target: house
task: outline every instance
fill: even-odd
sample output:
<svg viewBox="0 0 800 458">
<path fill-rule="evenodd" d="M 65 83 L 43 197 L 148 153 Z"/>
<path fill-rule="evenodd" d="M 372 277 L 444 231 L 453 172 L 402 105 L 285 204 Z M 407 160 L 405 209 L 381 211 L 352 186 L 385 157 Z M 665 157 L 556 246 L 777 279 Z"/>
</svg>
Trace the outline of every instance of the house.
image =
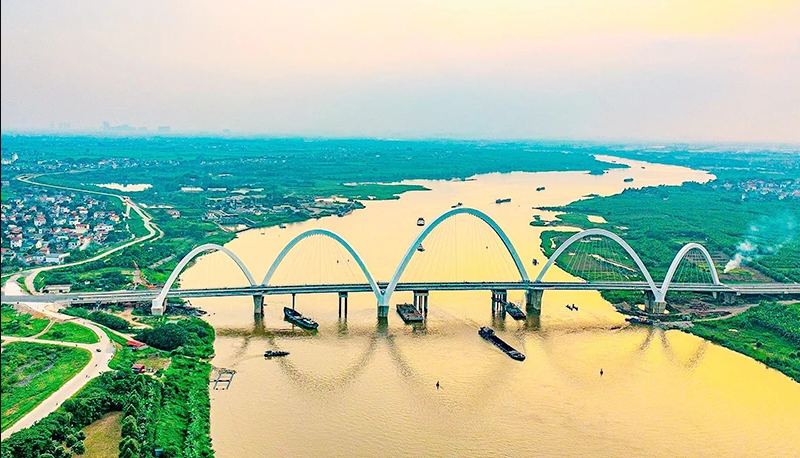
<svg viewBox="0 0 800 458">
<path fill-rule="evenodd" d="M 75 232 L 78 234 L 82 234 L 88 231 L 89 231 L 89 224 L 79 223 L 75 225 Z"/>
<path fill-rule="evenodd" d="M 133 364 L 131 367 L 132 372 L 138 374 L 143 374 L 145 371 L 145 366 L 142 364 Z"/>
<path fill-rule="evenodd" d="M 10 241 L 10 247 L 13 248 L 21 248 L 22 246 L 22 236 L 20 235 L 14 235 L 16 236 L 11 236 Z"/>
<path fill-rule="evenodd" d="M 129 340 L 125 343 L 130 349 L 134 351 L 138 349 L 142 348 L 146 345 L 144 343 L 133 340 Z"/>
<path fill-rule="evenodd" d="M 52 264 L 61 264 L 65 261 L 63 260 L 70 254 L 68 253 L 56 252 L 52 252 L 45 255 L 45 263 Z"/>
</svg>

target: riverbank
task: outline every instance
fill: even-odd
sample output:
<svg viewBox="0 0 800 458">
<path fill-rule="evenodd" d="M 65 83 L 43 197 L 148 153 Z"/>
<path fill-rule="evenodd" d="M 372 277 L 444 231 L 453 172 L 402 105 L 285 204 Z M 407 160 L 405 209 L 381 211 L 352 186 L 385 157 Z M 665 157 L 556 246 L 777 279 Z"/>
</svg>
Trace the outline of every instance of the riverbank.
<svg viewBox="0 0 800 458">
<path fill-rule="evenodd" d="M 684 331 L 703 338 L 750 357 L 784 373 L 800 383 L 800 302 L 788 304 L 780 304 L 773 302 L 764 302 L 732 318 L 694 322 L 694 325 Z"/>
</svg>

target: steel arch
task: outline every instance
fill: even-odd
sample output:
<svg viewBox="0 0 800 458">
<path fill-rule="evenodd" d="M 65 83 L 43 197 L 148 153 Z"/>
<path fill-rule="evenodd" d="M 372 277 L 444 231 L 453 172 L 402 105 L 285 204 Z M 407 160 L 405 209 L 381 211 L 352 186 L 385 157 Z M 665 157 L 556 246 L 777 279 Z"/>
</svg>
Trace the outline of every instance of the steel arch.
<svg viewBox="0 0 800 458">
<path fill-rule="evenodd" d="M 320 235 L 325 236 L 334 240 L 342 246 L 351 254 L 369 282 L 371 288 L 379 301 L 381 300 L 382 294 L 376 282 L 360 256 L 350 244 L 346 240 L 336 233 L 326 229 L 313 229 L 302 233 L 297 236 L 286 245 L 276 258 L 261 283 L 261 285 L 266 286 L 285 257 L 294 246 L 305 238 L 316 235 Z"/>
<path fill-rule="evenodd" d="M 172 286 L 188 263 L 201 254 L 207 251 L 219 251 L 224 253 L 235 262 L 247 278 L 251 287 L 256 285 L 254 278 L 243 262 L 230 250 L 222 246 L 215 244 L 203 244 L 185 255 L 173 270 L 161 291 L 152 302 L 152 309 L 162 308 L 167 295 Z"/>
<path fill-rule="evenodd" d="M 680 263 L 689 251 L 695 249 L 699 250 L 709 265 L 712 277 L 712 282 L 715 286 L 720 284 L 719 277 L 714 262 L 706 248 L 702 245 L 697 243 L 691 242 L 683 246 L 678 252 L 671 263 L 661 287 L 661 292 L 664 297 L 667 293 L 677 269 Z"/>
<path fill-rule="evenodd" d="M 570 246 L 577 241 L 586 237 L 594 235 L 604 236 L 612 240 L 618 244 L 630 255 L 645 278 L 652 292 L 658 301 L 663 301 L 663 296 L 661 292 L 657 287 L 652 277 L 638 255 L 627 242 L 612 232 L 602 229 L 594 228 L 582 231 L 572 236 L 560 246 L 556 250 L 542 269 L 534 282 L 541 282 L 545 274 L 559 256 Z"/>
<path fill-rule="evenodd" d="M 497 224 L 493 219 L 486 214 L 476 209 L 463 207 L 459 207 L 448 211 L 439 216 L 424 229 L 415 239 L 409 247 L 396 270 L 383 294 L 381 305 L 387 306 L 390 299 L 402 274 L 407 266 L 420 243 L 428 236 L 433 229 L 446 220 L 454 216 L 461 214 L 468 214 L 477 217 L 491 227 L 501 240 L 514 261 L 521 278 L 525 282 L 529 282 L 529 277 L 517 252 L 510 240 L 505 233 Z"/>
</svg>

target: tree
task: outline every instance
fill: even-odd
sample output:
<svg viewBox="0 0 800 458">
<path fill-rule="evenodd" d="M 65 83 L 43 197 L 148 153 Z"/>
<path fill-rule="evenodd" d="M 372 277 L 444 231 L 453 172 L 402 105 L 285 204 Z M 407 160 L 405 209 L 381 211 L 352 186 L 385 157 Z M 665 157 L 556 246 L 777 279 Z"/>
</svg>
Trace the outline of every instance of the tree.
<svg viewBox="0 0 800 458">
<path fill-rule="evenodd" d="M 85 445 L 82 441 L 78 441 L 70 448 L 71 452 L 77 455 L 83 455 L 86 451 Z"/>
<path fill-rule="evenodd" d="M 140 447 L 138 442 L 136 439 L 129 437 L 124 437 L 121 439 L 119 448 L 120 450 L 119 458 L 139 458 L 139 453 Z"/>
<path fill-rule="evenodd" d="M 123 438 L 126 437 L 138 438 L 138 425 L 135 417 L 128 414 L 123 420 L 121 426 L 121 434 Z"/>
</svg>

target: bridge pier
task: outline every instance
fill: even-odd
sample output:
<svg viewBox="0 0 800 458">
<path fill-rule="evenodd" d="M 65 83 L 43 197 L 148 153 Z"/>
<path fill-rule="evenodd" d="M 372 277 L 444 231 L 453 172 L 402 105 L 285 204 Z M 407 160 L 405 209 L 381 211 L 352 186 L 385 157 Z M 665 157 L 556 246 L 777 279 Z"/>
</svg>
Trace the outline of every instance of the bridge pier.
<svg viewBox="0 0 800 458">
<path fill-rule="evenodd" d="M 505 304 L 507 301 L 507 290 L 492 290 L 492 310 L 493 314 L 499 312 L 505 311 Z"/>
<path fill-rule="evenodd" d="M 526 310 L 527 315 L 535 314 L 536 315 L 540 315 L 541 311 L 541 304 L 544 290 L 538 289 L 528 289 L 525 294 L 525 298 Z"/>
<path fill-rule="evenodd" d="M 721 303 L 725 305 L 729 305 L 735 303 L 736 297 L 734 293 L 724 292 L 720 292 L 719 294 L 718 292 L 716 299 Z"/>
<path fill-rule="evenodd" d="M 414 291 L 413 306 L 422 314 L 427 315 L 428 309 L 428 305 L 429 291 Z"/>
<path fill-rule="evenodd" d="M 664 298 L 657 298 L 652 291 L 648 290 L 649 291 L 645 291 L 645 309 L 646 313 L 651 314 L 664 314 L 666 307 L 666 303 Z"/>
<path fill-rule="evenodd" d="M 381 320 L 386 320 L 388 317 L 389 307 L 390 306 L 379 303 L 378 306 L 378 319 Z"/>
<path fill-rule="evenodd" d="M 254 315 L 263 316 L 264 298 L 265 297 L 261 294 L 257 294 L 252 296 L 254 304 Z"/>
<path fill-rule="evenodd" d="M 338 295 L 339 315 L 340 319 L 342 315 L 342 308 L 344 305 L 344 314 L 345 318 L 347 317 L 348 309 L 348 293 L 346 292 L 339 292 Z"/>
<path fill-rule="evenodd" d="M 164 312 L 165 307 L 164 300 L 157 297 L 152 300 L 151 307 L 151 314 L 155 316 L 162 316 Z"/>
</svg>

